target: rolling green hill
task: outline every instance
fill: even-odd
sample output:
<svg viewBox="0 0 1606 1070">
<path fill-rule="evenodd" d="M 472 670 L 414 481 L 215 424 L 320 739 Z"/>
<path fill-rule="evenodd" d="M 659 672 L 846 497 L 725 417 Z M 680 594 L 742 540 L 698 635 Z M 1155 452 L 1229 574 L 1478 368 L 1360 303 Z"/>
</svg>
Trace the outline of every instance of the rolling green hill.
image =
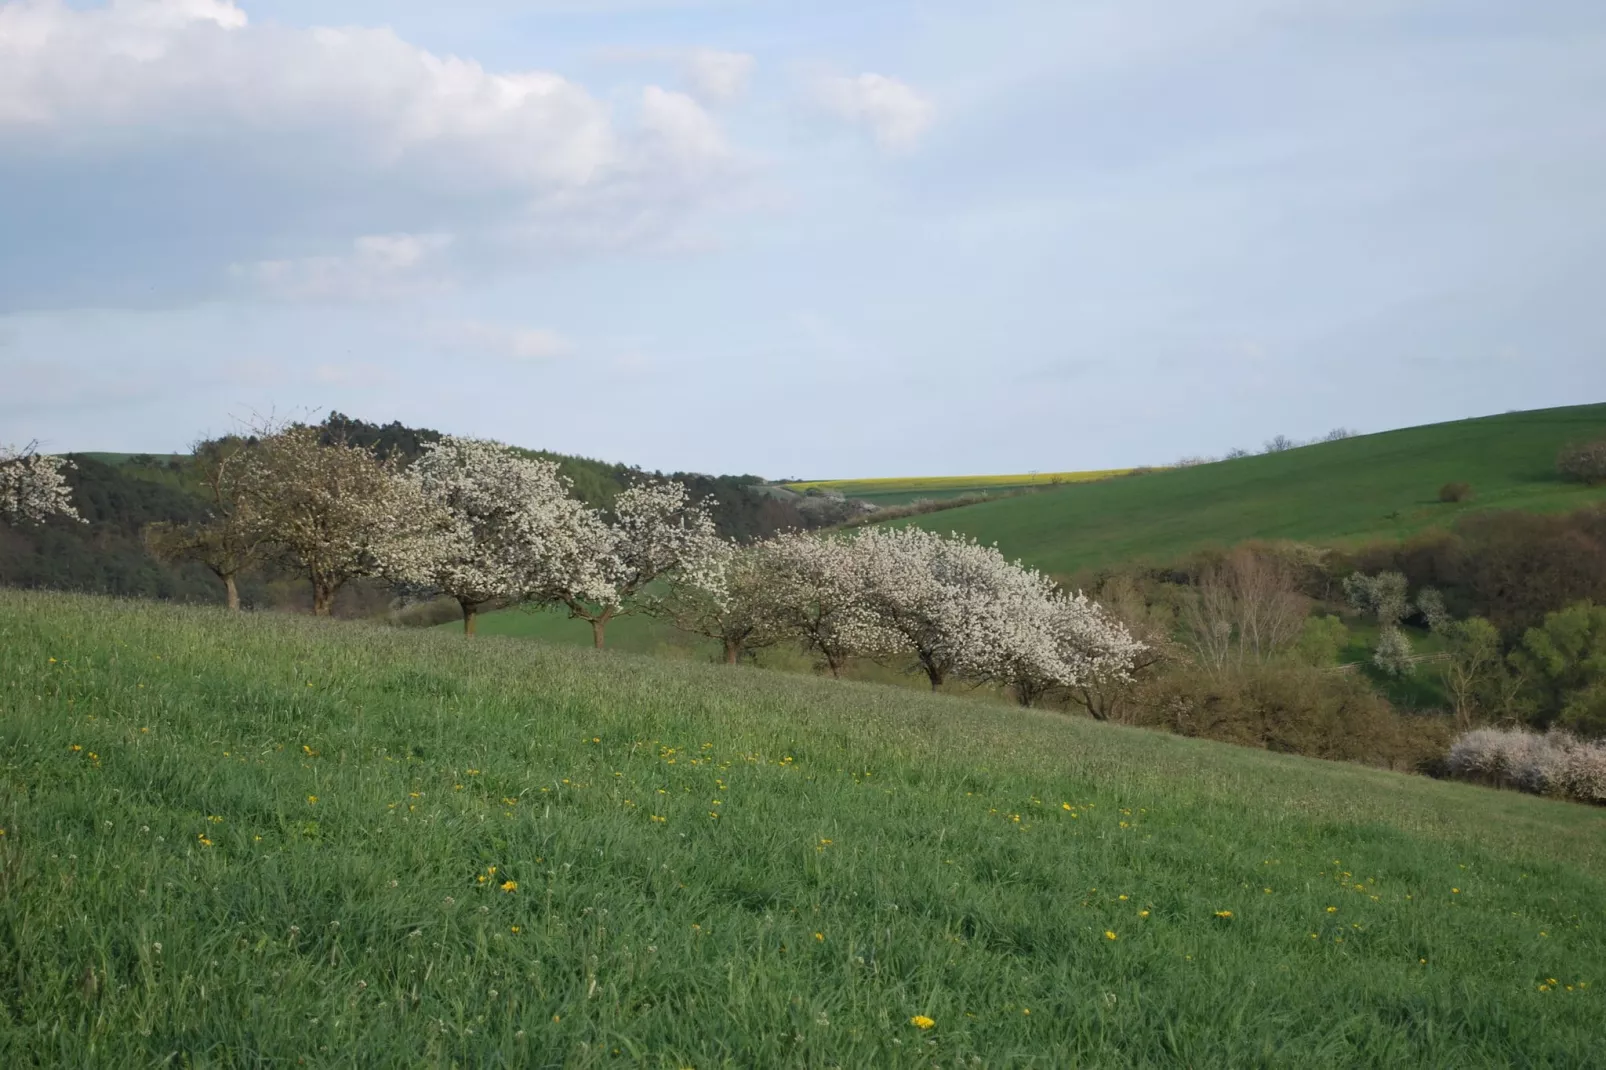
<svg viewBox="0 0 1606 1070">
<path fill-rule="evenodd" d="M 1561 482 L 1553 467 L 1558 449 L 1573 440 L 1606 435 L 1606 404 L 1508 414 L 1399 430 L 1199 466 L 1102 481 L 959 508 L 903 521 L 942 531 L 958 531 L 998 545 L 1007 554 L 1056 574 L 1136 560 L 1169 561 L 1193 550 L 1255 538 L 1303 540 L 1329 545 L 1392 538 L 1447 524 L 1463 513 L 1480 509 L 1566 510 L 1606 499 L 1606 490 Z M 1473 500 L 1454 505 L 1438 502 L 1438 488 L 1456 480 L 1472 484 Z"/>
<path fill-rule="evenodd" d="M 1102 725 L 957 698 L 718 666 L 298 618 L 0 590 L 0 1049 L 5 1065 L 748 1066 L 1585 1066 L 1597 1061 L 1606 953 L 1606 810 Z"/>
</svg>

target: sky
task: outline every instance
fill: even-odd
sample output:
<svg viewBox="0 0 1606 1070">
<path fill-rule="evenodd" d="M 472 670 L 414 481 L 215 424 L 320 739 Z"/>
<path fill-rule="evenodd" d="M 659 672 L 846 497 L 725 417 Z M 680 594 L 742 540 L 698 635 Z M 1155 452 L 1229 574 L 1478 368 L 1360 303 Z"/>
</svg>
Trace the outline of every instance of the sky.
<svg viewBox="0 0 1606 1070">
<path fill-rule="evenodd" d="M 195 438 L 264 419 L 342 413 L 658 468 L 810 478 L 1076 470 L 1156 464 L 1345 427 L 1366 431 L 1606 398 L 1606 5 L 1580 0 L 798 0 L 0 0 L 0 442 L 39 442 L 46 451 L 183 451 Z"/>
</svg>

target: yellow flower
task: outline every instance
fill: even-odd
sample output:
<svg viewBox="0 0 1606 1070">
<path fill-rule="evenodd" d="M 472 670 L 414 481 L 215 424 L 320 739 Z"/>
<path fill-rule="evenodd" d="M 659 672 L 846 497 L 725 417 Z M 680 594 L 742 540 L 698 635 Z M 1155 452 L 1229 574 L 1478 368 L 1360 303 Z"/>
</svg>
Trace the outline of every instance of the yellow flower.
<svg viewBox="0 0 1606 1070">
<path fill-rule="evenodd" d="M 518 886 L 516 881 L 511 880 L 507 880 L 500 885 L 500 889 L 506 893 L 510 893 L 516 890 Z"/>
<path fill-rule="evenodd" d="M 1219 919 L 1229 919 L 1233 917 L 1231 910 L 1223 910 L 1215 912 L 1215 917 Z"/>
<path fill-rule="evenodd" d="M 927 1030 L 933 1027 L 936 1023 L 932 1018 L 922 1015 L 916 1015 L 910 1018 L 910 1023 L 922 1030 Z"/>
<path fill-rule="evenodd" d="M 814 936 L 815 940 L 823 943 L 824 937 L 822 932 L 815 932 Z M 0 834 L 3 834 L 3 830 L 0 830 Z"/>
<path fill-rule="evenodd" d="M 519 926 L 515 925 L 511 926 L 510 930 L 513 934 L 517 934 L 521 931 Z"/>
<path fill-rule="evenodd" d="M 1452 894 L 1460 894 L 1460 889 L 1454 886 L 1451 890 Z"/>
<path fill-rule="evenodd" d="M 310 805 L 315 805 L 319 801 L 317 795 L 307 795 L 307 803 Z"/>
<path fill-rule="evenodd" d="M 1150 916 L 1150 912 L 1147 908 L 1143 910 L 1139 911 L 1139 918 L 1145 918 Z"/>
<path fill-rule="evenodd" d="M 1333 913 L 1337 912 L 1336 906 L 1329 906 L 1325 908 L 1327 913 Z"/>
<path fill-rule="evenodd" d="M 1106 931 L 1104 935 L 1105 935 L 1106 939 L 1113 941 L 1118 939 L 1117 934 L 1113 931 Z"/>
</svg>

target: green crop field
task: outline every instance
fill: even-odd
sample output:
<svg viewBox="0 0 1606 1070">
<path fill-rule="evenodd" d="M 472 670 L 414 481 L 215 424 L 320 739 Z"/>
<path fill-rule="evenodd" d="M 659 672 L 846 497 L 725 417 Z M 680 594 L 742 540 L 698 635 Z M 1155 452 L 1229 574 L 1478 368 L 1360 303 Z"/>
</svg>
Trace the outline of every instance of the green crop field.
<svg viewBox="0 0 1606 1070">
<path fill-rule="evenodd" d="M 1567 442 L 1606 435 L 1606 405 L 1590 405 L 1501 415 L 1374 434 L 1272 454 L 1098 482 L 954 509 L 905 521 L 945 532 L 955 530 L 998 545 L 1006 554 L 1062 576 L 1087 568 L 1143 560 L 1163 562 L 1200 548 L 1256 538 L 1285 538 L 1332 544 L 1399 537 L 1452 522 L 1459 514 L 1480 509 L 1566 510 L 1606 499 L 1606 489 L 1563 483 L 1555 473 L 1555 454 Z M 1458 480 L 1472 484 L 1473 499 L 1457 505 L 1438 502 L 1439 487 Z"/>
<path fill-rule="evenodd" d="M 813 488 L 838 492 L 849 497 L 867 500 L 882 506 L 900 504 L 920 499 L 943 499 L 978 493 L 996 494 L 1029 489 L 1045 489 L 1069 484 L 1096 481 L 1126 474 L 1130 469 L 1070 472 L 1044 472 L 1004 475 L 913 477 L 900 477 L 806 481 L 783 484 L 789 489 L 801 492 Z"/>
<path fill-rule="evenodd" d="M 1588 1066 L 1598 1062 L 1606 944 L 1606 810 L 1237 748 L 912 691 L 505 639 L 0 590 L 0 1065 L 13 1066 L 965 1066 Z"/>
</svg>

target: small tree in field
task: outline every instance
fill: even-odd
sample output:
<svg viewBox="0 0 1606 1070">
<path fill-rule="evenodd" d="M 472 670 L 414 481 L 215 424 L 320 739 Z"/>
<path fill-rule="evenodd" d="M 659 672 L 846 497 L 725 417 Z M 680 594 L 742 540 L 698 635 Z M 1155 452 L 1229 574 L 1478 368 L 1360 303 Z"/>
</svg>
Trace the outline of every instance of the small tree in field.
<svg viewBox="0 0 1606 1070">
<path fill-rule="evenodd" d="M 1472 489 L 1470 484 L 1465 482 L 1452 482 L 1442 485 L 1438 492 L 1438 497 L 1441 502 L 1449 504 L 1460 503 L 1470 500 L 1472 496 Z"/>
<path fill-rule="evenodd" d="M 1570 445 L 1560 452 L 1557 459 L 1557 468 L 1564 478 L 1592 486 L 1606 483 L 1606 437 L 1589 442 Z"/>
<path fill-rule="evenodd" d="M 1083 594 L 1065 595 L 1038 573 L 1025 571 L 1023 581 L 1012 585 L 998 598 L 978 607 L 970 617 L 969 644 L 961 663 L 964 675 L 977 680 L 994 682 L 1008 687 L 1022 706 L 1033 706 L 1053 691 L 1074 687 L 1093 676 L 1111 679 L 1126 677 L 1145 646 Z"/>
<path fill-rule="evenodd" d="M 902 637 L 901 648 L 911 651 L 934 691 L 938 689 L 957 665 L 965 648 L 965 615 L 972 604 L 993 596 L 1011 581 L 1010 571 L 1019 571 L 996 550 L 955 534 L 946 537 L 912 526 L 898 529 L 870 528 L 858 537 L 852 545 L 863 571 L 864 595 L 868 605 L 887 630 Z"/>
<path fill-rule="evenodd" d="M 21 449 L 0 444 L 0 518 L 9 523 L 27 522 L 40 523 L 54 516 L 83 521 L 71 501 L 71 489 L 67 484 L 64 473 L 72 468 L 71 462 L 59 457 L 39 453 L 31 444 Z"/>
<path fill-rule="evenodd" d="M 904 638 L 886 625 L 869 600 L 863 556 L 853 540 L 793 533 L 780 535 L 769 543 L 766 556 L 768 572 L 764 590 L 771 618 L 789 636 L 798 640 L 805 650 L 818 653 L 834 678 L 838 676 L 853 656 L 883 656 L 903 648 Z"/>
<path fill-rule="evenodd" d="M 572 559 L 585 527 L 586 505 L 570 496 L 570 486 L 555 462 L 527 457 L 500 443 L 448 436 L 426 446 L 404 477 L 433 513 L 433 522 L 421 538 L 408 540 L 386 552 L 392 577 L 446 594 L 457 601 L 463 614 L 465 634 L 474 635 L 478 608 L 493 600 L 518 597 L 548 585 L 553 563 Z"/>
<path fill-rule="evenodd" d="M 194 560 L 204 565 L 224 583 L 228 608 L 238 611 L 240 607 L 237 579 L 239 573 L 260 559 L 266 549 L 268 535 L 245 490 L 251 484 L 247 471 L 253 460 L 250 441 L 233 436 L 197 443 L 193 448 L 194 461 L 211 512 L 206 522 L 186 523 L 156 522 L 146 526 L 143 539 L 154 556 L 167 560 Z"/>
<path fill-rule="evenodd" d="M 606 626 L 618 616 L 659 607 L 652 586 L 675 572 L 698 574 L 716 563 L 721 545 L 707 503 L 692 500 L 686 486 L 674 480 L 633 486 L 620 493 L 613 503 L 611 524 L 591 512 L 578 524 L 574 540 L 548 563 L 547 573 L 532 597 L 535 601 L 565 604 L 573 618 L 591 623 L 595 648 L 604 647 Z"/>
<path fill-rule="evenodd" d="M 737 664 L 746 653 L 777 644 L 787 636 L 774 612 L 768 590 L 771 544 L 764 542 L 744 547 L 725 541 L 711 556 L 706 568 L 673 574 L 668 581 L 670 593 L 658 609 L 676 628 L 720 642 L 726 664 Z"/>
<path fill-rule="evenodd" d="M 385 572 L 410 540 L 423 538 L 435 517 L 414 486 L 400 479 L 392 463 L 378 459 L 372 450 L 335 443 L 323 445 L 319 427 L 296 425 L 260 437 L 243 472 L 243 495 L 268 540 L 302 567 L 312 585 L 314 614 L 329 616 L 336 592 L 351 579 Z"/>
</svg>

